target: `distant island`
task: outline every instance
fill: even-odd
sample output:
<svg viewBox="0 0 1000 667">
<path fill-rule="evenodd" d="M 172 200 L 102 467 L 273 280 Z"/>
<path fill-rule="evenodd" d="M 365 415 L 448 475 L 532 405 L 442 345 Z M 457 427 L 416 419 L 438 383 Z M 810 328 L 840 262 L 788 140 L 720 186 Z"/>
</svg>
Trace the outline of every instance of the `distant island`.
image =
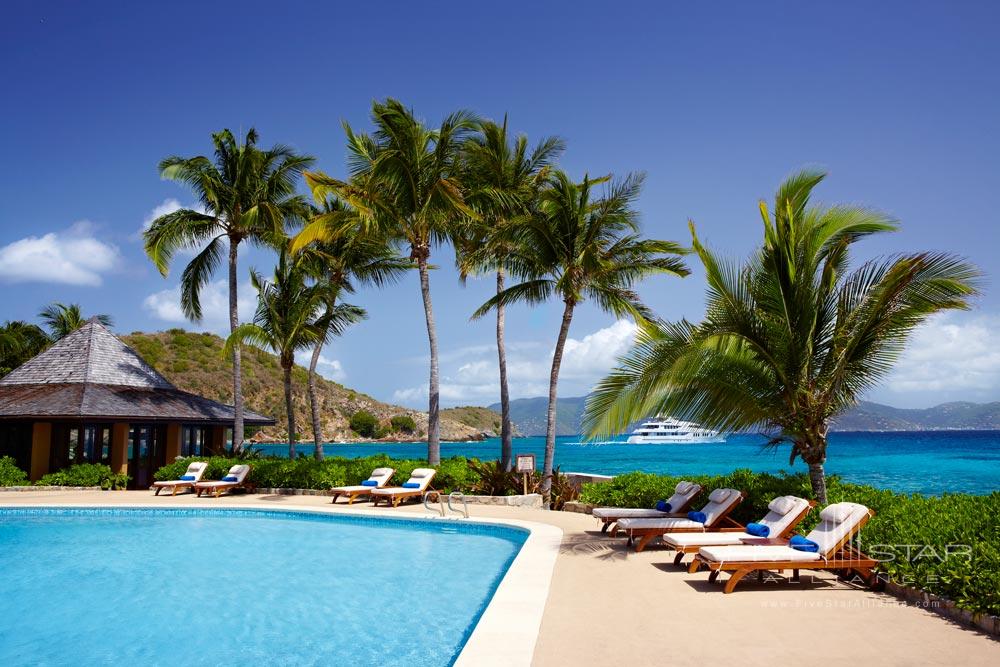
<svg viewBox="0 0 1000 667">
<path fill-rule="evenodd" d="M 899 408 L 872 402 L 864 401 L 834 421 L 833 431 L 924 431 L 947 430 L 1000 430 L 1000 402 L 983 403 L 961 402 L 951 402 L 924 409 Z M 544 435 L 546 428 L 547 397 L 511 400 L 511 416 L 520 433 L 530 436 Z M 557 415 L 557 435 L 577 435 L 581 433 L 582 416 L 587 396 L 558 398 Z M 501 405 L 497 403 L 489 406 L 491 410 L 499 411 Z"/>
</svg>

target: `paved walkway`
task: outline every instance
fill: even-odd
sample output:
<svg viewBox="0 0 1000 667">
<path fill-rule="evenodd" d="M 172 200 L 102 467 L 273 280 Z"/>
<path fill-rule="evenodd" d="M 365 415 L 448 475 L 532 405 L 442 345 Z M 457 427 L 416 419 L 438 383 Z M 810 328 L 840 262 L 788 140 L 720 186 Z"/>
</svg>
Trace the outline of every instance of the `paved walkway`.
<svg viewBox="0 0 1000 667">
<path fill-rule="evenodd" d="M 833 664 L 872 665 L 1000 665 L 1000 642 L 918 608 L 902 606 L 895 598 L 849 587 L 826 575 L 798 585 L 744 580 L 734 594 L 724 595 L 719 584 L 709 585 L 705 573 L 691 575 L 671 564 L 673 553 L 653 547 L 640 554 L 625 551 L 624 540 L 602 537 L 595 520 L 585 515 L 518 508 L 472 506 L 472 515 L 545 522 L 564 530 L 562 549 L 557 560 L 533 663 L 544 667 L 562 665 L 770 665 Z M 32 492 L 0 494 L 0 505 L 35 503 L 120 503 L 193 504 L 198 506 L 256 504 L 329 506 L 328 498 L 313 496 L 235 496 L 231 498 L 154 497 L 148 492 Z M 425 514 L 420 505 L 384 511 Z"/>
</svg>

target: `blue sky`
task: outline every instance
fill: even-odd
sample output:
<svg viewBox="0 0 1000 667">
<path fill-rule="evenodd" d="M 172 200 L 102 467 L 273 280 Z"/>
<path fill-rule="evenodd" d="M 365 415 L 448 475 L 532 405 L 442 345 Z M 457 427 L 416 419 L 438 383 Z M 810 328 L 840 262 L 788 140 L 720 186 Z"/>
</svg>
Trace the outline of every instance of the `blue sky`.
<svg viewBox="0 0 1000 667">
<path fill-rule="evenodd" d="M 194 202 L 189 191 L 157 177 L 156 165 L 164 156 L 206 153 L 213 130 L 257 127 L 264 145 L 282 141 L 317 157 L 320 169 L 344 174 L 343 119 L 364 130 L 372 99 L 397 96 L 431 124 L 458 107 L 496 118 L 508 112 L 512 127 L 534 139 L 556 133 L 569 143 L 562 164 L 571 174 L 646 171 L 649 177 L 640 205 L 647 235 L 688 242 L 686 219 L 694 218 L 705 241 L 735 257 L 748 253 L 761 236 L 755 201 L 771 195 L 783 176 L 806 165 L 831 172 L 818 194 L 824 202 L 864 203 L 900 218 L 904 231 L 865 243 L 865 256 L 928 248 L 967 255 L 988 274 L 986 290 L 973 312 L 939 319 L 918 334 L 896 373 L 871 398 L 903 406 L 924 406 L 947 400 L 1000 399 L 1000 300 L 992 278 L 1000 268 L 996 191 L 1000 183 L 1000 44 L 995 37 L 999 10 L 989 3 L 581 3 L 352 3 L 41 3 L 7 2 L 0 30 L 0 82 L 2 89 L 0 208 L 0 319 L 30 319 L 49 301 L 80 302 L 86 311 L 110 313 L 120 333 L 182 326 L 175 291 L 183 257 L 167 279 L 160 277 L 143 255 L 138 233 L 155 212 Z M 384 400 L 425 407 L 427 349 L 416 275 L 394 287 L 356 296 L 371 318 L 328 346 L 322 372 Z M 490 295 L 490 281 L 458 285 L 449 248 L 436 250 L 432 289 L 441 336 L 444 403 L 489 404 L 497 399 L 492 322 L 468 322 L 468 315 Z M 632 326 L 585 306 L 574 321 L 560 393 L 583 394 L 628 345 Z M 518 308 L 508 318 L 514 397 L 541 395 L 561 311 L 556 303 L 532 309 Z M 704 284 L 698 271 L 688 279 L 653 279 L 640 288 L 649 305 L 666 318 L 701 316 Z M 225 291 L 215 285 L 206 296 L 206 330 L 224 329 Z M 241 271 L 271 269 L 271 255 L 244 251 Z"/>
</svg>

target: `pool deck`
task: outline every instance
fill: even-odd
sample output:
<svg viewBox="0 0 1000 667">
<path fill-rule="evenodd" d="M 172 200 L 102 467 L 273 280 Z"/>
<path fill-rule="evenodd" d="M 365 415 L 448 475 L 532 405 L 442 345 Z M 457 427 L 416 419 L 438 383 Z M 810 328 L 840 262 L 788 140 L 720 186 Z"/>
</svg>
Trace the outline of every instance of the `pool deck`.
<svg viewBox="0 0 1000 667">
<path fill-rule="evenodd" d="M 624 540 L 602 536 L 592 516 L 522 508 L 470 505 L 472 517 L 544 524 L 563 530 L 531 664 L 540 666 L 625 664 L 634 665 L 672 664 L 676 665 L 845 663 L 876 665 L 1000 665 L 1000 642 L 922 609 L 904 605 L 892 597 L 854 588 L 824 574 L 796 585 L 784 582 L 762 583 L 746 579 L 732 595 L 724 595 L 719 584 L 709 584 L 705 573 L 690 574 L 672 565 L 673 552 L 652 548 L 638 554 L 625 551 Z M 0 493 L 0 506 L 51 504 L 70 505 L 255 506 L 373 511 L 368 503 L 330 505 L 328 497 L 316 496 L 241 495 L 212 499 L 187 495 L 154 497 L 151 492 L 47 492 Z M 377 513 L 428 516 L 421 504 L 394 509 L 376 508 Z M 487 645 L 498 638 L 479 638 Z M 529 568 L 545 570 L 544 562 Z M 549 539 L 557 532 L 542 530 Z M 502 615 L 503 608 L 486 611 Z M 506 639 L 516 644 L 516 635 Z"/>
</svg>

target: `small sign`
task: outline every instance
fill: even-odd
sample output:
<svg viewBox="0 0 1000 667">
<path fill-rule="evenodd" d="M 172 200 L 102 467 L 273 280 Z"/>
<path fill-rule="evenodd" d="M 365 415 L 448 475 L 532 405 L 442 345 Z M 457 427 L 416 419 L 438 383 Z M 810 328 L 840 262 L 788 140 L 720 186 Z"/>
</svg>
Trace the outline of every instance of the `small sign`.
<svg viewBox="0 0 1000 667">
<path fill-rule="evenodd" d="M 516 471 L 519 473 L 533 473 L 535 470 L 535 454 L 516 454 Z"/>
</svg>

